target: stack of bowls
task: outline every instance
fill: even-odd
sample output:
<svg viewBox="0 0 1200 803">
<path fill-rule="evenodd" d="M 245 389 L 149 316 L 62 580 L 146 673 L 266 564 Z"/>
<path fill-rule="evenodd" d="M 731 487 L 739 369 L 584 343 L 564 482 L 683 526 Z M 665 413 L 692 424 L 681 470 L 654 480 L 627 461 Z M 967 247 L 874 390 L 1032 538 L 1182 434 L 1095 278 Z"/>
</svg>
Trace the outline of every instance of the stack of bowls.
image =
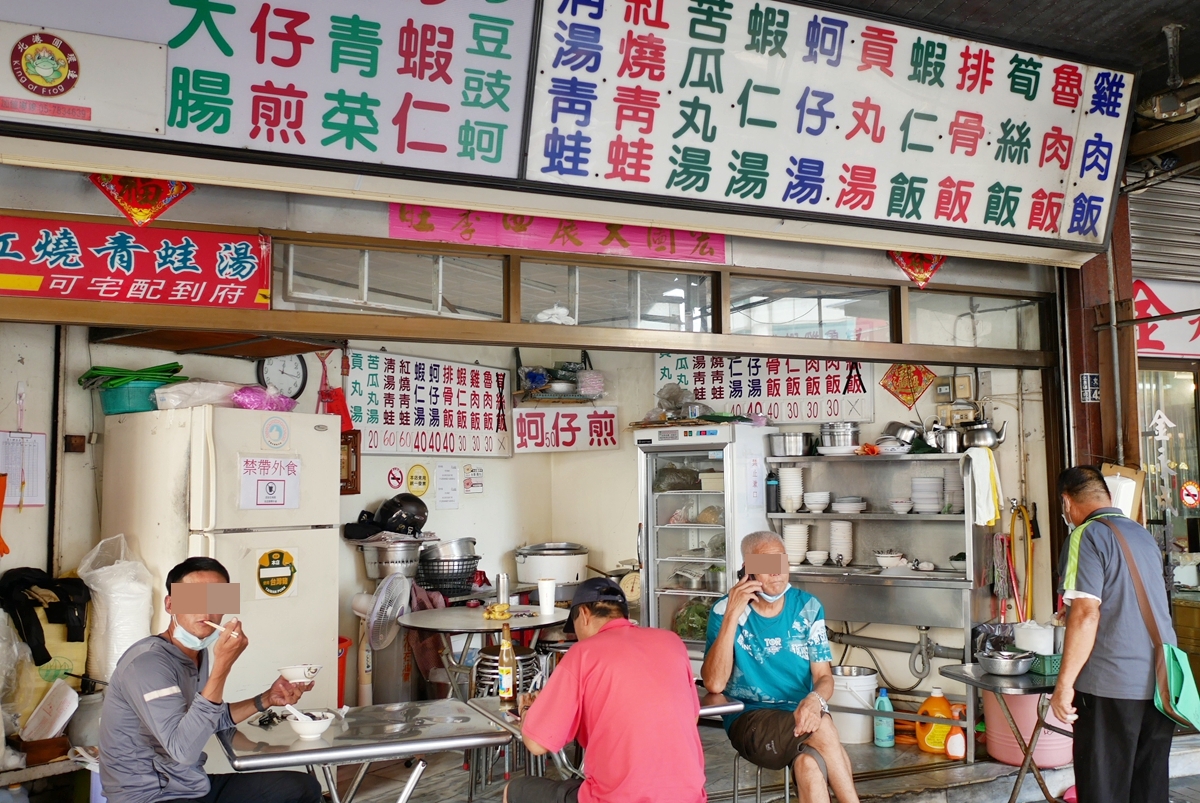
<svg viewBox="0 0 1200 803">
<path fill-rule="evenodd" d="M 965 494 L 963 481 L 960 466 L 956 463 L 945 468 L 944 473 L 945 502 L 948 507 L 948 512 L 954 514 L 962 514 L 965 509 Z"/>
<path fill-rule="evenodd" d="M 790 564 L 794 566 L 799 565 L 803 560 L 808 550 L 809 536 L 809 525 L 788 523 L 783 525 L 783 535 L 785 546 L 789 556 Z"/>
<path fill-rule="evenodd" d="M 889 500 L 889 505 L 894 514 L 901 515 L 909 513 L 913 508 L 913 500 L 906 498 L 894 498 Z"/>
<path fill-rule="evenodd" d="M 778 469 L 779 487 L 779 499 L 781 508 L 788 513 L 794 513 L 800 511 L 805 495 L 803 489 L 803 476 L 801 467 L 782 467 Z"/>
<path fill-rule="evenodd" d="M 832 504 L 832 511 L 836 513 L 847 514 L 853 514 L 865 512 L 866 504 L 862 497 L 852 496 L 850 497 L 838 497 Z"/>
<path fill-rule="evenodd" d="M 913 503 L 915 512 L 922 514 L 935 514 L 941 512 L 943 504 L 943 477 L 913 477 L 911 481 Z"/>
<path fill-rule="evenodd" d="M 805 508 L 810 512 L 815 513 L 819 513 L 825 510 L 829 506 L 831 495 L 829 492 L 811 492 L 803 494 L 803 500 Z"/>
<path fill-rule="evenodd" d="M 831 522 L 829 556 L 836 563 L 843 565 L 848 565 L 853 562 L 852 523 L 848 521 L 836 520 Z"/>
</svg>

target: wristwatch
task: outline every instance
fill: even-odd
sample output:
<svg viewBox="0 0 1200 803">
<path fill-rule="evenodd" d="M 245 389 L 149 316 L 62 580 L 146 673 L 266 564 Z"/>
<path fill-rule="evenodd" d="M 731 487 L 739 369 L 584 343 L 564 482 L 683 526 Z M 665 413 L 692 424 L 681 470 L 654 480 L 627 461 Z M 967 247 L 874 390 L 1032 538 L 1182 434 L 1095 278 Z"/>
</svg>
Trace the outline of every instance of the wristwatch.
<svg viewBox="0 0 1200 803">
<path fill-rule="evenodd" d="M 820 704 L 821 711 L 822 715 L 830 713 L 828 703 L 819 693 L 814 690 L 812 694 L 817 697 Z"/>
<path fill-rule="evenodd" d="M 266 707 L 263 703 L 263 694 L 260 693 L 253 698 L 253 703 L 255 707 L 256 711 L 260 713 L 266 711 Z"/>
</svg>

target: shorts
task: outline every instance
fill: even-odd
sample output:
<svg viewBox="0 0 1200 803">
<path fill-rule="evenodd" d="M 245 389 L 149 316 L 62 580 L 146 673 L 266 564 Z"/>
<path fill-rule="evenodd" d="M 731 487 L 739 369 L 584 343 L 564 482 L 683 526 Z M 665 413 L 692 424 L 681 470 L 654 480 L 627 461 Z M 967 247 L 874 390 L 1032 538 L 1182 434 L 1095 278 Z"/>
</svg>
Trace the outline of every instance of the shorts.
<svg viewBox="0 0 1200 803">
<path fill-rule="evenodd" d="M 792 712 L 766 708 L 761 708 L 745 712 L 736 718 L 729 732 L 731 744 L 741 757 L 753 764 L 771 770 L 781 770 L 792 765 L 802 752 L 809 754 L 815 759 L 824 776 L 828 774 L 823 758 L 814 748 L 805 745 L 811 733 L 798 736 L 794 734 L 795 720 Z"/>
<path fill-rule="evenodd" d="M 556 780 L 540 777 L 527 777 L 516 777 L 508 784 L 507 795 L 509 803 L 578 803 L 578 791 L 584 781 L 580 779 Z"/>
</svg>

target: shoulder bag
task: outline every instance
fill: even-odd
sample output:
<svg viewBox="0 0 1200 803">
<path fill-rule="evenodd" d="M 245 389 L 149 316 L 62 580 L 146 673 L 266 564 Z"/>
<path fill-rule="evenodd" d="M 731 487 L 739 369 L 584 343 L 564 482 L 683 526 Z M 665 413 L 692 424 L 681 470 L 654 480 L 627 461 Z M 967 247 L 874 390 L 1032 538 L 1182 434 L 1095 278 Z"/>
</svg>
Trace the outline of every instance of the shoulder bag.
<svg viewBox="0 0 1200 803">
<path fill-rule="evenodd" d="M 1181 727 L 1195 729 L 1200 723 L 1200 699 L 1187 654 L 1177 647 L 1164 643 L 1131 549 L 1119 529 L 1098 518 L 1096 522 L 1102 524 L 1112 531 L 1123 553 L 1131 575 L 1139 606 L 1153 645 L 1155 677 L 1155 706 L 1165 715 Z"/>
</svg>

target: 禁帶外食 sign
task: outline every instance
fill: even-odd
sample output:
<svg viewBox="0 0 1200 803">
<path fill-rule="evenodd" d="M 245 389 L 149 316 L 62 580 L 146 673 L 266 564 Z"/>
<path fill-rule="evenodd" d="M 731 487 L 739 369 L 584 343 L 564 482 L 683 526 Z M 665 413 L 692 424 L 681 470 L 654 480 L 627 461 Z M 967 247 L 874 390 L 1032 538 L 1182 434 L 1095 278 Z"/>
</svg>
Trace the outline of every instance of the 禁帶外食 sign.
<svg viewBox="0 0 1200 803">
<path fill-rule="evenodd" d="M 1105 239 L 1116 190 L 1132 95 L 1133 75 L 1025 50 L 973 41 L 819 8 L 771 0 L 545 0 L 542 9 L 525 178 L 569 187 L 658 196 L 670 203 L 733 204 L 843 220 L 967 232 L 983 237 L 1024 238 L 1094 248 Z"/>
</svg>

